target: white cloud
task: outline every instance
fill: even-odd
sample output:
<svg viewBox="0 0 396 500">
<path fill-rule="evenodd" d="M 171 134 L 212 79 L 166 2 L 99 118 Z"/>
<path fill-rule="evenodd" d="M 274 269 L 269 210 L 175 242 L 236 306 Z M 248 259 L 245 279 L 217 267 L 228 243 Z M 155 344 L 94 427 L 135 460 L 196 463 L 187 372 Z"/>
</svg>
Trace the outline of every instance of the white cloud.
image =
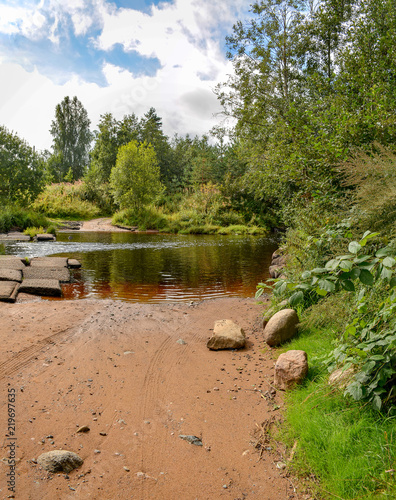
<svg viewBox="0 0 396 500">
<path fill-rule="evenodd" d="M 159 58 L 161 65 L 155 76 L 136 76 L 132 72 L 108 63 L 101 68 L 109 85 L 104 87 L 83 81 L 76 75 L 63 85 L 58 85 L 40 73 L 38 68 L 28 72 L 16 63 L 2 62 L 0 52 L 0 72 L 7 78 L 0 78 L 0 123 L 15 131 L 39 149 L 49 148 L 51 144 L 49 130 L 55 107 L 66 95 L 77 96 L 86 108 L 92 123 L 92 129 L 96 128 L 101 114 L 111 111 L 118 120 L 125 114 L 134 112 L 141 117 L 152 105 L 163 120 L 164 132 L 170 136 L 176 132 L 180 134 L 205 134 L 218 120 L 212 116 L 221 109 L 212 91 L 217 82 L 227 80 L 227 74 L 232 72 L 232 64 L 227 61 L 221 48 L 224 25 L 230 30 L 232 23 L 238 19 L 246 5 L 245 0 L 175 0 L 174 4 L 162 4 L 152 7 L 150 15 L 130 9 L 118 9 L 102 0 L 70 0 L 63 2 L 52 0 L 42 0 L 37 7 L 6 9 L 6 17 L 1 7 L 0 32 L 11 34 L 17 30 L 29 38 L 49 37 L 58 42 L 58 28 L 63 25 L 65 12 L 70 16 L 75 36 L 87 34 L 92 26 L 101 27 L 101 34 L 94 42 L 97 48 L 110 52 L 115 44 L 120 44 L 128 51 L 136 51 L 142 56 Z M 30 19 L 26 20 L 25 16 L 29 11 Z"/>
</svg>

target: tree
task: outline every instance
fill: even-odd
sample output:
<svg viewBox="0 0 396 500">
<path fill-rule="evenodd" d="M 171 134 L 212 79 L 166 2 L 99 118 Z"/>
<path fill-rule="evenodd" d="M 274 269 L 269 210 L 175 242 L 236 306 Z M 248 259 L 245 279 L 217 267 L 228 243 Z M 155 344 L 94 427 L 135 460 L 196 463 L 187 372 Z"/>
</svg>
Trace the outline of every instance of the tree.
<svg viewBox="0 0 396 500">
<path fill-rule="evenodd" d="M 138 141 L 132 141 L 125 145 L 120 147 L 117 156 L 116 166 L 112 169 L 110 179 L 110 184 L 114 199 L 121 209 L 128 208 L 139 209 L 150 202 L 163 190 L 163 186 L 160 180 L 160 171 L 156 155 L 153 146 L 145 142 L 139 145 Z"/>
<path fill-rule="evenodd" d="M 0 126 L 0 199 L 3 204 L 18 203 L 25 205 L 29 204 L 39 193 L 43 187 L 44 175 L 43 162 L 39 155 L 23 140 L 2 126 Z"/>
<path fill-rule="evenodd" d="M 53 154 L 57 160 L 52 165 L 55 170 L 53 174 L 58 181 L 62 181 L 71 167 L 71 169 L 74 181 L 81 178 L 88 163 L 90 145 L 92 138 L 92 134 L 90 131 L 90 121 L 86 110 L 76 96 L 71 99 L 67 95 L 61 103 L 56 106 L 55 111 L 55 120 L 52 121 L 50 132 L 53 137 Z"/>
<path fill-rule="evenodd" d="M 162 120 L 157 114 L 155 109 L 152 106 L 140 121 L 139 125 L 140 129 L 140 142 L 144 142 L 151 143 L 157 155 L 161 176 L 161 181 L 168 186 L 170 186 L 174 177 L 177 173 L 174 168 L 174 165 L 172 159 L 172 153 L 167 136 L 165 136 L 162 130 Z"/>
</svg>

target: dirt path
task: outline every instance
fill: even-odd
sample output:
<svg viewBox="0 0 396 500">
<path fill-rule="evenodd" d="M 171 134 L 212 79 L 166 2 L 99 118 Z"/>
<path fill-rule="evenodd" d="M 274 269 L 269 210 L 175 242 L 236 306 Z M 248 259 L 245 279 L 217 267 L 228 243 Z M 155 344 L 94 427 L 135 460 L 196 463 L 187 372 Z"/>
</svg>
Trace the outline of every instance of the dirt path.
<svg viewBox="0 0 396 500">
<path fill-rule="evenodd" d="M 259 318 L 261 310 L 253 301 L 238 299 L 219 299 L 196 304 L 135 304 L 116 301 L 43 301 L 0 305 L 0 350 L 1 406 L 0 419 L 3 436 L 7 433 L 7 389 L 16 389 L 17 482 L 15 498 L 24 500 L 89 499 L 185 500 L 246 499 L 274 500 L 293 498 L 293 486 L 275 465 L 281 458 L 275 451 L 264 451 L 261 461 L 252 443 L 254 432 L 261 423 L 278 415 L 282 401 L 271 393 L 273 359 L 262 341 Z M 245 328 L 249 344 L 244 350 L 212 352 L 205 347 L 215 319 L 230 318 Z M 83 466 L 67 475 L 50 475 L 39 468 L 33 461 L 43 452 L 61 448 L 77 452 L 84 460 Z M 7 439 L 3 440 L 0 470 L 0 498 L 7 499 Z M 182 435 L 197 435 L 204 442 L 202 447 L 192 445 L 178 437 Z M 76 430 L 83 425 L 89 426 L 90 432 L 77 434 Z"/>
<path fill-rule="evenodd" d="M 116 232 L 129 232 L 129 230 L 116 227 L 111 224 L 111 218 L 99 218 L 88 221 L 84 221 L 81 226 L 80 231 L 89 232 L 97 231 Z"/>
</svg>

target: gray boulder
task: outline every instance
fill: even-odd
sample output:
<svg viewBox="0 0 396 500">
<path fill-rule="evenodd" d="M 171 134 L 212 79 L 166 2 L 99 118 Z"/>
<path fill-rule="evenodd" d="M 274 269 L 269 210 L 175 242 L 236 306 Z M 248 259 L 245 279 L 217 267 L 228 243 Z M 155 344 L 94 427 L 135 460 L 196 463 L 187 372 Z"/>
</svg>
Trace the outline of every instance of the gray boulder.
<svg viewBox="0 0 396 500">
<path fill-rule="evenodd" d="M 269 274 L 271 278 L 275 279 L 281 276 L 281 275 L 283 271 L 283 267 L 279 265 L 271 265 L 269 268 Z"/>
<path fill-rule="evenodd" d="M 308 363 L 306 351 L 296 350 L 291 350 L 280 355 L 275 365 L 275 386 L 282 390 L 286 390 L 292 388 L 295 384 L 299 384 L 305 377 L 308 371 Z"/>
<path fill-rule="evenodd" d="M 299 321 L 297 314 L 293 309 L 284 309 L 273 315 L 266 325 L 264 331 L 264 339 L 267 344 L 271 346 L 277 346 L 290 339 L 296 334 Z"/>
<path fill-rule="evenodd" d="M 237 325 L 231 320 L 220 320 L 215 322 L 214 333 L 207 343 L 207 347 L 212 350 L 231 349 L 238 349 L 244 347 L 246 342 L 245 338 L 245 334 L 242 328 Z"/>
<path fill-rule="evenodd" d="M 55 473 L 60 472 L 69 473 L 74 469 L 79 467 L 83 464 L 83 460 L 76 453 L 64 450 L 55 450 L 41 454 L 38 458 L 37 462 L 42 468 L 50 472 Z"/>
</svg>

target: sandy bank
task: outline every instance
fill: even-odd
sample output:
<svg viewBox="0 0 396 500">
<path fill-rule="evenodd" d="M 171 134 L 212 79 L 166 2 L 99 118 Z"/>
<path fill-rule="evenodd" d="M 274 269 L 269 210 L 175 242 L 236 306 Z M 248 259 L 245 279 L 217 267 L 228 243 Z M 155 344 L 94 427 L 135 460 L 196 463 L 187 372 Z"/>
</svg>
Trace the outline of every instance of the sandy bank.
<svg viewBox="0 0 396 500">
<path fill-rule="evenodd" d="M 251 444 L 256 425 L 279 414 L 280 398 L 267 399 L 265 394 L 271 387 L 273 361 L 261 338 L 259 323 L 261 308 L 253 300 L 221 299 L 195 304 L 136 304 L 117 301 L 46 301 L 0 304 L 1 400 L 0 420 L 4 436 L 7 430 L 7 389 L 16 389 L 17 482 L 15 499 L 162 499 L 166 500 L 215 499 L 287 499 L 293 491 L 290 483 L 275 466 L 279 455 L 265 452 L 261 460 Z M 205 347 L 215 319 L 231 319 L 244 327 L 249 340 L 247 348 L 238 352 L 211 352 Z M 84 460 L 83 466 L 67 475 L 49 475 L 31 461 L 43 452 L 61 448 L 77 452 Z M 7 498 L 6 482 L 7 464 L 3 461 L 0 470 L 0 498 Z M 179 438 L 179 434 L 191 434 L 202 438 L 203 447 L 194 446 Z M 88 425 L 91 430 L 83 435 L 75 432 L 82 425 Z M 2 458 L 7 458 L 7 441 L 3 440 Z"/>
</svg>

